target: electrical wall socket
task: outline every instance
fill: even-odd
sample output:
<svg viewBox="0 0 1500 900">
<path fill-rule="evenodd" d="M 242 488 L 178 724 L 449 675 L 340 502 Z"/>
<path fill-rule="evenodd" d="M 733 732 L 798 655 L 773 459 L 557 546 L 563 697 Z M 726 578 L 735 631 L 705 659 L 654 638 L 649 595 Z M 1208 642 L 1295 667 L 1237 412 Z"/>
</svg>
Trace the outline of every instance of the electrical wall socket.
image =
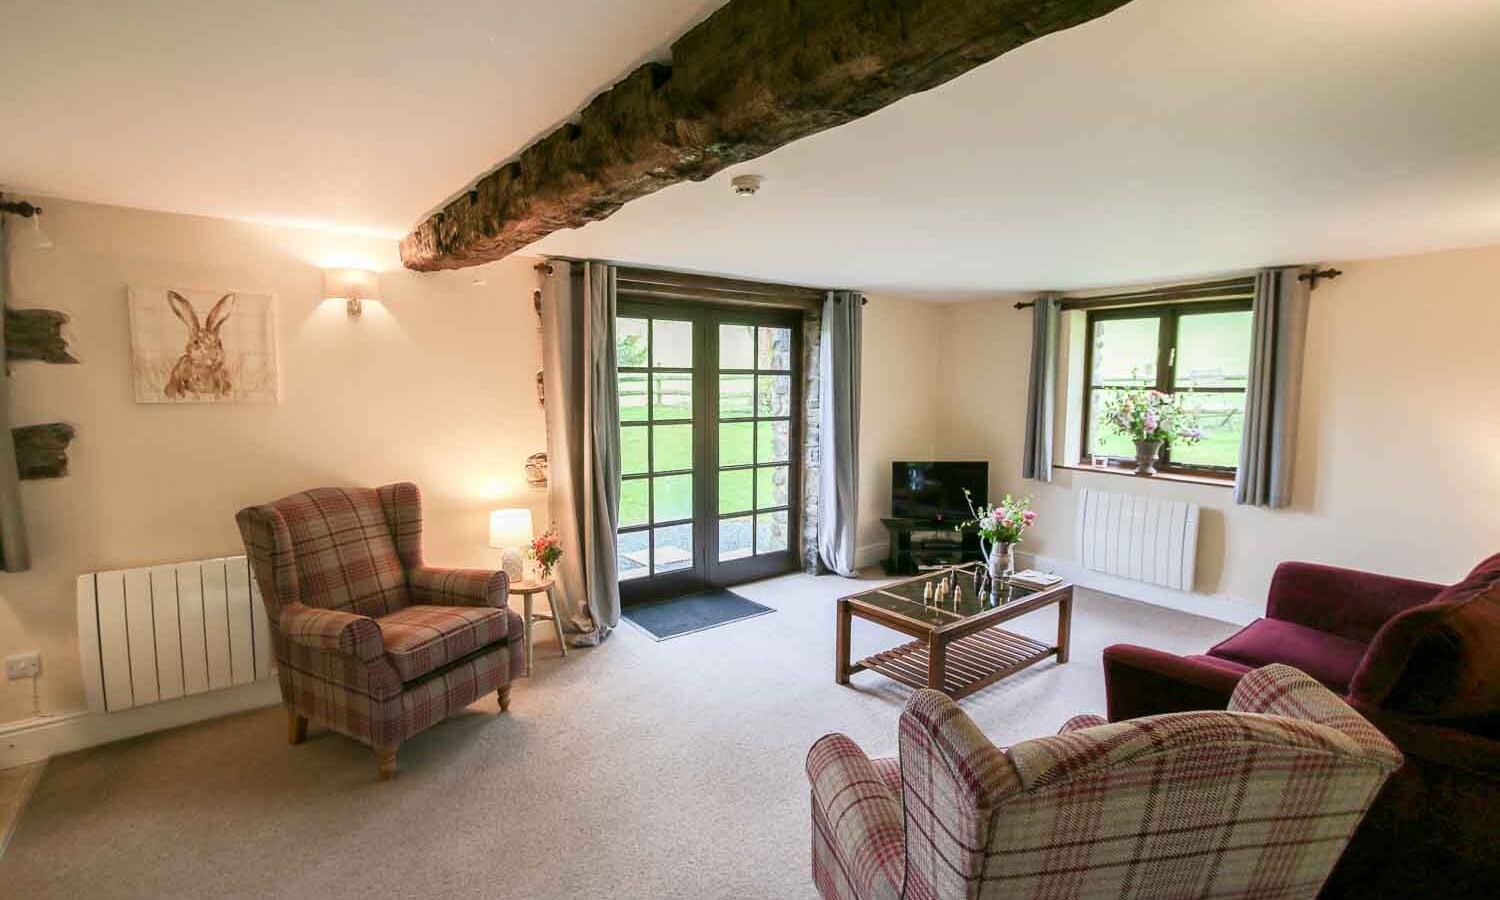
<svg viewBox="0 0 1500 900">
<path fill-rule="evenodd" d="M 38 652 L 30 652 L 8 656 L 5 660 L 6 676 L 8 680 L 20 680 L 33 678 L 40 675 L 40 656 Z"/>
</svg>

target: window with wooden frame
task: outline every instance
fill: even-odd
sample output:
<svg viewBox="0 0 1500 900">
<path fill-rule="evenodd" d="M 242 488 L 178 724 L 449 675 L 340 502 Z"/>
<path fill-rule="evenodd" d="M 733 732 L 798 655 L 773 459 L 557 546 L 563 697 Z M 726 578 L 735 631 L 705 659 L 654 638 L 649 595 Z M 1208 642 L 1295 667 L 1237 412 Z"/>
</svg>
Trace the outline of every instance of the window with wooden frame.
<svg viewBox="0 0 1500 900">
<path fill-rule="evenodd" d="M 1236 473 L 1243 427 L 1252 335 L 1251 303 L 1248 298 L 1144 305 L 1113 309 L 1089 309 L 1086 320 L 1084 413 L 1082 444 L 1084 461 L 1133 467 L 1135 452 L 1131 438 L 1115 433 L 1104 420 L 1104 409 L 1112 391 L 1150 387 L 1165 393 L 1184 393 L 1184 405 L 1198 413 L 1204 438 L 1196 444 L 1164 447 L 1158 467 L 1162 471 L 1230 478 Z"/>
</svg>

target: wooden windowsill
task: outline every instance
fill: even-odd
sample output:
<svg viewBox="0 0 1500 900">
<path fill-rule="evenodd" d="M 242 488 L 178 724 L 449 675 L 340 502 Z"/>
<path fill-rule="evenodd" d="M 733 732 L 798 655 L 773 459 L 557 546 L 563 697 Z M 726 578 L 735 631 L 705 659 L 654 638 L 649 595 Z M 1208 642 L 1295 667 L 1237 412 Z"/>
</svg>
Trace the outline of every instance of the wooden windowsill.
<svg viewBox="0 0 1500 900">
<path fill-rule="evenodd" d="M 1054 464 L 1054 468 L 1072 471 L 1111 475 L 1149 481 L 1167 481 L 1219 487 L 1232 488 L 1235 482 L 1232 477 L 1218 477 L 1177 472 L 1162 471 L 1153 476 L 1136 475 L 1133 471 L 1122 467 L 1098 467 L 1082 465 L 1066 465 Z"/>
</svg>

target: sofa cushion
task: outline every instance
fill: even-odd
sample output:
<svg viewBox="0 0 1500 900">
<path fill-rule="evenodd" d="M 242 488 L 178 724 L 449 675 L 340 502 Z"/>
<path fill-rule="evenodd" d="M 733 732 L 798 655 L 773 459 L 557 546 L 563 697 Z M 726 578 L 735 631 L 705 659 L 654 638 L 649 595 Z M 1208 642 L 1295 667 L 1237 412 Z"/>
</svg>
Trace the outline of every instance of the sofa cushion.
<svg viewBox="0 0 1500 900">
<path fill-rule="evenodd" d="M 1256 668 L 1273 663 L 1283 663 L 1301 670 L 1336 692 L 1345 693 L 1367 649 L 1365 644 L 1315 629 L 1278 619 L 1260 619 L 1209 650 L 1208 655 Z"/>
<path fill-rule="evenodd" d="M 1494 659 L 1500 644 L 1500 553 L 1482 562 L 1462 581 L 1441 592 L 1434 600 L 1391 618 L 1376 635 L 1365 660 L 1351 683 L 1351 694 L 1362 702 L 1402 714 L 1489 728 L 1500 719 L 1500 667 Z"/>
<path fill-rule="evenodd" d="M 488 607 L 465 607 L 414 605 L 377 618 L 387 655 L 403 681 L 410 681 L 428 674 L 470 653 L 507 637 L 508 625 L 505 610 Z"/>
</svg>

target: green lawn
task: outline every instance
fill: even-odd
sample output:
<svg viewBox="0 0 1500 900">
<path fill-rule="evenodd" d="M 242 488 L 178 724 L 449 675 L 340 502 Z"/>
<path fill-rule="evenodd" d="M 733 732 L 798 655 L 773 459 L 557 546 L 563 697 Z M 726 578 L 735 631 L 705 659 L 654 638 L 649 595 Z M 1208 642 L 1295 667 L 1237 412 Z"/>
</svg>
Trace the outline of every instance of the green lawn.
<svg viewBox="0 0 1500 900">
<path fill-rule="evenodd" d="M 654 425 L 621 428 L 622 475 L 692 468 L 693 425 Z M 785 451 L 778 457 L 774 450 L 779 445 L 785 448 L 788 422 L 740 423 L 720 424 L 720 459 L 725 465 L 750 464 L 752 447 L 757 448 L 759 462 L 785 460 Z M 761 507 L 785 505 L 787 501 L 785 482 L 778 486 L 775 475 L 786 468 L 772 466 L 749 470 L 722 472 L 719 476 L 719 507 L 721 514 L 749 512 L 752 501 L 752 477 L 760 477 Z M 692 475 L 681 475 L 656 479 L 656 521 L 665 521 L 692 517 Z M 627 479 L 622 484 L 620 519 L 621 528 L 647 522 L 650 479 Z M 647 428 L 655 430 L 655 466 L 648 465 Z"/>
</svg>

